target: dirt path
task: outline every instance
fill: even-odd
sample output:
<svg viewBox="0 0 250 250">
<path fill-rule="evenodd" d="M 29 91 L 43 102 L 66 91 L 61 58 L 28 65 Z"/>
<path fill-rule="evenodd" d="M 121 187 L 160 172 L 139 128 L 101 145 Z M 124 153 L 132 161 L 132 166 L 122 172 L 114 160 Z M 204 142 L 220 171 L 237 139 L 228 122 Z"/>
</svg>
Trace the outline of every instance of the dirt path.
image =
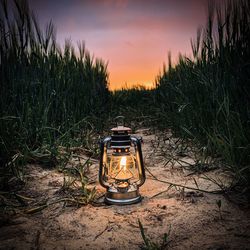
<svg viewBox="0 0 250 250">
<path fill-rule="evenodd" d="M 127 206 L 94 206 L 90 205 L 79 207 L 65 207 L 63 203 L 57 203 L 31 215 L 16 215 L 0 227 L 0 249 L 124 249 L 139 249 L 143 244 L 138 223 L 138 218 L 142 222 L 147 236 L 155 242 L 161 242 L 164 234 L 168 232 L 171 226 L 169 249 L 250 249 L 250 213 L 227 201 L 222 195 L 203 193 L 196 191 L 171 189 L 157 196 L 152 197 L 168 188 L 167 184 L 156 181 L 147 173 L 147 180 L 140 190 L 144 198 L 141 203 Z M 198 175 L 189 175 L 191 172 L 170 163 L 165 166 L 166 160 L 153 147 L 155 135 L 149 134 L 147 130 L 142 130 L 137 132 L 144 137 L 143 151 L 147 168 L 158 178 L 180 184 L 196 187 L 194 178 L 200 188 L 211 190 L 219 189 L 216 185 L 202 178 Z M 23 192 L 27 196 L 42 199 L 53 200 L 58 194 L 63 182 L 63 174 L 53 170 L 47 170 L 37 166 L 28 166 L 29 178 Z M 104 191 L 97 182 L 98 162 L 94 161 L 89 173 L 92 179 L 96 180 L 97 190 Z M 217 170 L 213 170 L 206 174 L 216 179 L 225 179 L 224 175 Z M 220 199 L 221 205 L 221 213 L 219 212 L 218 203 Z M 193 162 L 186 156 L 185 161 Z"/>
</svg>

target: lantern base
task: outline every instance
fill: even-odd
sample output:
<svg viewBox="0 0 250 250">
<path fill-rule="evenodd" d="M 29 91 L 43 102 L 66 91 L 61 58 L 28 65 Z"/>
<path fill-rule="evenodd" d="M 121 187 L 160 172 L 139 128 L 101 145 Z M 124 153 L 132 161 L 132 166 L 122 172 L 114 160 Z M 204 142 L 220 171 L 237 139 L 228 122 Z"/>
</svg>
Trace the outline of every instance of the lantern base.
<svg viewBox="0 0 250 250">
<path fill-rule="evenodd" d="M 138 203 L 142 200 L 141 194 L 140 196 L 138 189 L 133 191 L 121 193 L 122 192 L 116 192 L 108 191 L 105 196 L 105 203 L 111 205 L 128 205 Z"/>
</svg>

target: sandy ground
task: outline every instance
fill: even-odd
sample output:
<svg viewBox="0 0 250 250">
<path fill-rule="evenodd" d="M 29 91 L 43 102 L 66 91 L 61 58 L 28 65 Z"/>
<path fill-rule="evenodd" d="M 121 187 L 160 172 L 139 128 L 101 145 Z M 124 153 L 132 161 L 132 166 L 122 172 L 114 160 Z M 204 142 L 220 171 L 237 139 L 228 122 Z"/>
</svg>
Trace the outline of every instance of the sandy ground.
<svg viewBox="0 0 250 250">
<path fill-rule="evenodd" d="M 99 201 L 99 206 L 90 205 L 77 207 L 73 206 L 66 206 L 63 202 L 55 204 L 33 214 L 20 213 L 2 223 L 0 229 L 0 249 L 114 249 L 140 249 L 143 243 L 138 223 L 138 218 L 142 223 L 146 234 L 154 243 L 161 243 L 164 234 L 170 231 L 168 249 L 250 249 L 250 214 L 249 210 L 241 208 L 225 199 L 222 195 L 182 189 L 177 190 L 173 187 L 166 192 L 158 194 L 162 191 L 167 190 L 168 185 L 155 180 L 148 173 L 146 183 L 141 187 L 140 192 L 144 198 L 142 202 L 138 204 L 123 206 L 108 206 L 101 203 L 101 197 Z M 215 184 L 202 178 L 202 174 L 191 174 L 192 171 L 182 168 L 176 163 L 166 163 L 166 159 L 162 157 L 155 136 L 145 129 L 137 132 L 144 138 L 143 150 L 146 167 L 159 179 L 189 186 L 196 187 L 194 177 L 200 189 L 212 190 L 219 189 Z M 28 165 L 27 172 L 29 177 L 26 184 L 20 194 L 37 199 L 50 201 L 58 197 L 63 183 L 63 174 L 55 170 L 44 169 L 40 166 Z M 91 185 L 96 185 L 99 193 L 104 193 L 104 189 L 99 185 L 97 180 L 98 162 L 94 160 L 89 172 L 90 179 L 95 181 Z M 225 175 L 216 169 L 205 174 L 217 180 L 225 180 Z M 191 158 L 184 155 L 185 161 L 193 162 Z M 221 203 L 221 213 L 219 212 L 218 203 L 219 199 Z M 171 150 L 168 146 L 168 142 L 164 142 L 166 149 Z"/>
</svg>

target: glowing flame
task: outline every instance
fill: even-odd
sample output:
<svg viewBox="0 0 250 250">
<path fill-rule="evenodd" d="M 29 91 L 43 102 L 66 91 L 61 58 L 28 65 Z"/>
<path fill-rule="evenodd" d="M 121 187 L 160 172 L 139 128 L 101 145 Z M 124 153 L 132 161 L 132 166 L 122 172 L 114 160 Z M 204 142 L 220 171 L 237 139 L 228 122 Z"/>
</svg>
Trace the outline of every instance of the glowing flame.
<svg viewBox="0 0 250 250">
<path fill-rule="evenodd" d="M 123 169 L 121 168 L 126 169 L 126 159 L 127 161 L 126 156 L 123 156 L 120 161 L 120 168 Z"/>
</svg>

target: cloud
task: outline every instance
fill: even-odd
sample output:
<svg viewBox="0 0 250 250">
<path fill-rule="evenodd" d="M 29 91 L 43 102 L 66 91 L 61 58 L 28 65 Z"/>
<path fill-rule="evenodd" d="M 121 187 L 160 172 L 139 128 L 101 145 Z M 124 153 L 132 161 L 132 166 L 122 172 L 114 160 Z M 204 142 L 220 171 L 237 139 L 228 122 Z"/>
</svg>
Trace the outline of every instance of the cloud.
<svg viewBox="0 0 250 250">
<path fill-rule="evenodd" d="M 57 28 L 58 32 L 62 31 L 69 34 L 78 32 L 79 34 L 100 32 L 103 31 L 111 31 L 115 32 L 120 31 L 128 32 L 128 36 L 132 31 L 143 32 L 160 32 L 164 31 L 170 33 L 172 31 L 181 32 L 185 32 L 185 30 L 193 29 L 193 27 L 204 20 L 204 11 L 205 7 L 204 0 L 131 0 L 66 0 L 56 1 L 42 0 L 30 1 L 42 19 L 43 25 L 52 18 Z"/>
<path fill-rule="evenodd" d="M 105 61 L 109 61 L 109 67 L 111 84 L 128 82 L 128 84 L 137 82 L 140 83 L 153 81 L 163 62 L 167 59 L 167 51 L 172 50 L 173 60 L 177 57 L 179 52 L 185 53 L 189 53 L 191 50 L 189 42 L 191 37 L 195 36 L 197 27 L 205 22 L 205 18 L 206 0 L 60 0 L 62 1 L 38 0 L 34 1 L 30 0 L 31 4 L 44 22 L 52 18 L 57 28 L 58 39 L 62 43 L 65 38 L 70 37 L 73 42 L 80 40 L 85 40 L 87 49 L 98 57 L 102 57 Z"/>
</svg>

